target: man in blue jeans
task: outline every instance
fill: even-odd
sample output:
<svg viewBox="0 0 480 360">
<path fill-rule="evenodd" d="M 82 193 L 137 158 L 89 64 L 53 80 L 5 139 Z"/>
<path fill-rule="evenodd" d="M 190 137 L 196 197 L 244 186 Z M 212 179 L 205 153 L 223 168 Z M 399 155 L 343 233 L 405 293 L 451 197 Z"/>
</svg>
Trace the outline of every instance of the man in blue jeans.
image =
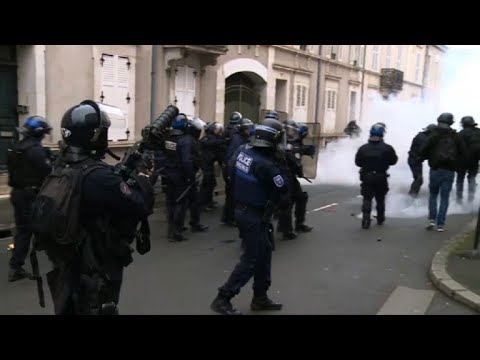
<svg viewBox="0 0 480 360">
<path fill-rule="evenodd" d="M 429 205 L 429 222 L 427 226 L 427 230 L 431 230 L 436 226 L 438 232 L 443 232 L 449 203 L 449 198 L 453 183 L 456 170 L 459 164 L 466 155 L 466 151 L 464 142 L 457 132 L 451 128 L 453 122 L 453 115 L 449 113 L 443 113 L 437 118 L 438 127 L 432 131 L 432 135 L 428 139 L 425 144 L 420 153 L 422 159 L 427 159 L 430 167 L 430 181 L 429 188 L 430 192 Z M 437 206 L 437 200 L 440 193 L 440 207 Z"/>
</svg>

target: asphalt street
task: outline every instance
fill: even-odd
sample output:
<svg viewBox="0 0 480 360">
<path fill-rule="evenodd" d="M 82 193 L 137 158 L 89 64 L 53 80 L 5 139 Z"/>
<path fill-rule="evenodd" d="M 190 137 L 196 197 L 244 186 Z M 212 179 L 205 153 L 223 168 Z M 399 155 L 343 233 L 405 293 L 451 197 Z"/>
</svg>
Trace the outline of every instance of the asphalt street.
<svg viewBox="0 0 480 360">
<path fill-rule="evenodd" d="M 301 235 L 297 240 L 284 241 L 277 235 L 277 248 L 273 255 L 272 284 L 269 295 L 284 304 L 283 310 L 273 313 L 281 315 L 302 314 L 362 314 L 366 315 L 387 314 L 460 314 L 471 315 L 473 311 L 451 300 L 435 290 L 428 278 L 428 270 L 433 256 L 444 240 L 460 231 L 472 218 L 472 214 L 454 215 L 448 216 L 445 233 L 429 232 L 425 230 L 426 216 L 389 217 L 382 227 L 374 225 L 368 230 L 361 229 L 359 216 L 361 200 L 358 188 L 324 185 L 308 185 L 304 187 L 309 193 L 307 224 L 314 226 L 313 232 Z M 135 261 L 126 269 L 119 307 L 121 314 L 213 314 L 209 307 L 219 287 L 226 279 L 238 260 L 240 253 L 240 243 L 237 230 L 219 223 L 221 208 L 202 215 L 202 223 L 211 226 L 208 232 L 198 234 L 187 231 L 189 242 L 171 243 L 166 240 L 165 216 L 163 208 L 159 208 L 151 218 L 152 251 L 144 256 L 135 254 Z M 0 277 L 0 314 L 53 314 L 53 308 L 47 287 L 46 309 L 39 308 L 35 282 L 29 280 L 7 283 L 8 255 L 6 249 L 10 239 L 2 239 L 0 243 L 0 268 L 4 269 L 4 276 Z M 242 313 L 253 314 L 249 309 L 252 292 L 250 282 L 232 302 Z M 43 274 L 49 270 L 48 260 L 42 255 L 40 261 Z M 390 209 L 404 205 L 388 202 Z M 27 271 L 31 267 L 27 261 Z"/>
</svg>

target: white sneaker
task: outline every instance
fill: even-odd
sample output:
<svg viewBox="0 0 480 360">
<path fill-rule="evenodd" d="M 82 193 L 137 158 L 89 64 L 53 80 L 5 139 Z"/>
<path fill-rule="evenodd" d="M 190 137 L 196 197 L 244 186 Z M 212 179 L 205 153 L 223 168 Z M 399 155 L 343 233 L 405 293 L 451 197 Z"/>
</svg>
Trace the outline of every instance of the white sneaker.
<svg viewBox="0 0 480 360">
<path fill-rule="evenodd" d="M 436 225 L 436 222 L 433 220 L 429 220 L 429 222 L 426 228 L 428 230 L 433 230 Z"/>
<path fill-rule="evenodd" d="M 437 232 L 444 232 L 444 227 L 442 226 L 437 226 Z"/>
</svg>

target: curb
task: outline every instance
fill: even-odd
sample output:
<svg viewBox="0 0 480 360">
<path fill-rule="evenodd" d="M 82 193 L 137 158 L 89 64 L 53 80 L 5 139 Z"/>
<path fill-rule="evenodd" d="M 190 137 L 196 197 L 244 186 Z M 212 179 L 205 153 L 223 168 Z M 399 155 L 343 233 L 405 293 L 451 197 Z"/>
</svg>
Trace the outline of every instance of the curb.
<svg viewBox="0 0 480 360">
<path fill-rule="evenodd" d="M 469 307 L 478 312 L 480 312 L 480 296 L 474 293 L 450 277 L 447 271 L 447 260 L 454 247 L 463 240 L 464 236 L 469 232 L 475 230 L 477 219 L 470 222 L 464 230 L 455 236 L 445 241 L 441 248 L 435 253 L 430 267 L 429 274 L 431 280 L 435 287 L 451 298 Z"/>
</svg>

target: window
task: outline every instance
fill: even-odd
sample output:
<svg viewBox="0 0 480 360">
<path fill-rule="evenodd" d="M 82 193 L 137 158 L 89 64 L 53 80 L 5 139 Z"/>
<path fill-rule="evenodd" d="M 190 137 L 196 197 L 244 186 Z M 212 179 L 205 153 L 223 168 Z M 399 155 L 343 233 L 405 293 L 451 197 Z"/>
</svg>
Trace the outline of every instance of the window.
<svg viewBox="0 0 480 360">
<path fill-rule="evenodd" d="M 293 111 L 293 116 L 295 120 L 303 122 L 307 120 L 307 106 L 308 98 L 307 100 L 308 93 L 308 89 L 306 85 L 300 84 L 296 84 L 295 89 L 295 105 Z"/>
<path fill-rule="evenodd" d="M 372 56 L 372 70 L 378 70 L 378 63 L 380 46 L 378 45 L 373 45 Z"/>
<path fill-rule="evenodd" d="M 327 90 L 327 109 L 335 111 L 336 109 L 336 98 L 337 94 L 335 90 Z"/>
<path fill-rule="evenodd" d="M 386 50 L 386 61 L 385 66 L 386 68 L 390 68 L 391 67 L 391 63 L 392 47 L 391 45 L 387 45 Z"/>
<path fill-rule="evenodd" d="M 296 98 L 296 106 L 298 107 L 302 107 L 306 106 L 306 95 L 307 87 L 302 85 L 297 85 Z"/>
<path fill-rule="evenodd" d="M 175 89 L 176 105 L 180 110 L 181 112 L 190 115 L 195 115 L 195 92 L 196 88 L 195 77 L 195 69 L 191 67 L 187 66 L 176 66 Z"/>
<path fill-rule="evenodd" d="M 415 81 L 418 82 L 420 81 L 420 70 L 421 54 L 419 53 L 417 53 L 416 58 L 415 76 Z"/>
<path fill-rule="evenodd" d="M 398 70 L 402 70 L 403 56 L 403 47 L 402 45 L 398 45 L 397 48 L 397 62 L 396 67 Z"/>
<path fill-rule="evenodd" d="M 350 64 L 354 66 L 359 66 L 357 67 L 363 66 L 363 62 L 364 56 L 365 46 L 363 45 L 351 45 L 350 48 Z"/>
<path fill-rule="evenodd" d="M 110 116 L 111 120 L 111 125 L 109 133 L 109 140 L 122 140 L 126 139 L 126 131 L 128 127 L 129 109 L 129 105 L 134 95 L 129 92 L 131 64 L 129 58 L 127 57 L 103 53 L 101 57 L 101 83 L 100 102 L 106 105 L 111 112 Z"/>
<path fill-rule="evenodd" d="M 325 55 L 329 58 L 333 60 L 334 60 L 338 59 L 339 49 L 339 45 L 327 45 Z"/>
<path fill-rule="evenodd" d="M 307 49 L 308 45 L 299 45 L 299 49 L 303 51 L 307 51 Z"/>
<path fill-rule="evenodd" d="M 337 59 L 340 61 L 342 60 L 343 50 L 342 52 L 343 46 L 344 45 L 338 45 Z"/>
</svg>

